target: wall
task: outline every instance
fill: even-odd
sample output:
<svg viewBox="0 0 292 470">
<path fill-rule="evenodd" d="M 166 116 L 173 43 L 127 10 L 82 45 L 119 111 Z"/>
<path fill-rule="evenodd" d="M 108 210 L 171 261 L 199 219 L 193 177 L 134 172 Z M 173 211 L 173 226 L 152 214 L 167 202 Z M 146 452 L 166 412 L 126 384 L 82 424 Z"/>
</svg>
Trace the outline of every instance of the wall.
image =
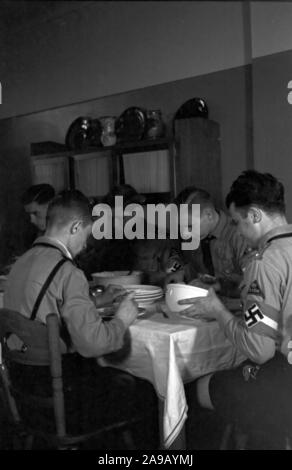
<svg viewBox="0 0 292 470">
<path fill-rule="evenodd" d="M 170 124 L 173 115 L 180 105 L 188 99 L 195 96 L 205 98 L 208 104 L 211 118 L 219 122 L 221 130 L 223 193 L 227 191 L 231 182 L 238 173 L 246 167 L 249 139 L 247 125 L 247 59 L 241 2 L 83 2 L 73 2 L 72 10 L 68 2 L 56 2 L 53 14 L 48 15 L 48 10 L 43 10 L 41 20 L 27 16 L 27 21 L 15 21 L 14 27 L 7 28 L 5 36 L 6 44 L 1 50 L 0 77 L 3 87 L 3 103 L 0 108 L 0 137 L 1 141 L 0 158 L 0 209 L 5 216 L 9 233 L 13 234 L 15 244 L 19 244 L 22 236 L 23 214 L 19 199 L 22 192 L 30 182 L 29 160 L 30 143 L 48 140 L 64 142 L 67 129 L 73 120 L 82 114 L 96 117 L 109 114 L 117 116 L 129 106 L 141 106 L 147 109 L 161 109 L 165 120 Z"/>
<path fill-rule="evenodd" d="M 287 97 L 289 91 L 287 87 L 288 83 L 292 78 L 292 38 L 291 33 L 292 11 L 292 4 L 281 2 L 255 2 L 251 4 L 252 44 L 253 112 L 254 152 L 254 163 L 257 170 L 270 172 L 279 178 L 284 183 L 286 190 L 287 213 L 289 221 L 292 222 L 292 187 L 291 183 L 292 165 L 291 153 L 292 149 L 292 107 L 288 102 Z"/>
<path fill-rule="evenodd" d="M 0 208 L 14 227 L 19 223 L 21 211 L 19 204 L 20 193 L 30 183 L 29 160 L 29 142 L 48 140 L 64 142 L 66 131 L 73 120 L 80 115 L 100 116 L 106 114 L 118 115 L 129 106 L 135 105 L 161 109 L 168 123 L 177 109 L 187 98 L 201 96 L 207 100 L 211 118 L 219 122 L 221 129 L 223 192 L 227 191 L 230 183 L 241 170 L 254 166 L 259 170 L 272 172 L 284 182 L 287 194 L 288 218 L 292 219 L 292 186 L 290 182 L 292 137 L 291 129 L 292 109 L 287 100 L 287 84 L 291 80 L 292 48 L 291 24 L 292 20 L 292 3 L 275 2 L 47 2 L 54 5 L 53 11 L 44 8 L 41 15 L 28 15 L 21 21 L 17 18 L 13 24 L 0 25 L 0 78 L 3 88 L 3 103 L 0 107 L 0 120 Z"/>
<path fill-rule="evenodd" d="M 242 11 L 241 2 L 125 2 L 74 2 L 71 10 L 67 5 L 65 12 L 63 4 L 71 2 L 56 2 L 54 15 L 47 17 L 42 9 L 39 22 L 27 22 L 19 26 L 7 27 L 4 49 L 6 60 L 0 63 L 0 80 L 3 86 L 3 103 L 0 109 L 0 118 L 38 111 L 133 90 L 236 67 L 244 64 L 244 49 Z"/>
</svg>

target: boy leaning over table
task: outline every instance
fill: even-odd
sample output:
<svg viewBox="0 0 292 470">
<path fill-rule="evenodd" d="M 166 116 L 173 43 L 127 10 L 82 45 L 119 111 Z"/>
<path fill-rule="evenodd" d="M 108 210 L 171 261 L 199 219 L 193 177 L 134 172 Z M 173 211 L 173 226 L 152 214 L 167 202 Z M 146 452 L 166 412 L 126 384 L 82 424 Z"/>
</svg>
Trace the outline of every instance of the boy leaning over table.
<svg viewBox="0 0 292 470">
<path fill-rule="evenodd" d="M 206 409 L 214 410 L 224 422 L 237 424 L 242 433 L 252 435 L 251 448 L 282 449 L 287 445 L 287 438 L 292 434 L 292 409 L 291 405 L 292 375 L 291 357 L 292 341 L 292 226 L 287 223 L 285 213 L 284 186 L 270 174 L 249 170 L 242 173 L 233 183 L 226 199 L 226 203 L 234 223 L 250 245 L 257 249 L 253 257 L 245 269 L 241 292 L 243 312 L 241 317 L 235 316 L 227 309 L 219 299 L 213 288 L 210 288 L 207 297 L 181 300 L 180 304 L 191 305 L 184 311 L 184 315 L 217 320 L 227 337 L 248 359 L 233 370 L 219 371 L 196 380 L 196 393 L 192 395 L 190 406 L 194 408 L 198 405 Z"/>
<path fill-rule="evenodd" d="M 157 416 L 154 389 L 150 384 L 125 373 L 109 368 L 102 368 L 97 365 L 97 357 L 120 350 L 124 345 L 129 327 L 137 317 L 138 309 L 132 294 L 127 294 L 120 302 L 114 318 L 109 322 L 103 321 L 89 293 L 89 286 L 84 274 L 76 265 L 74 259 L 85 247 L 92 228 L 91 210 L 88 199 L 79 191 L 64 191 L 51 201 L 48 207 L 46 228 L 44 235 L 36 240 L 30 249 L 19 258 L 13 266 L 8 277 L 4 297 L 4 307 L 18 312 L 31 320 L 45 323 L 47 314 L 54 312 L 59 316 L 62 336 L 68 348 L 68 353 L 63 356 L 64 376 L 64 392 L 70 407 L 82 406 L 86 408 L 87 423 L 90 427 L 99 423 L 108 424 L 117 419 L 125 419 L 141 412 L 144 418 L 141 424 L 144 443 L 147 427 L 154 424 L 145 419 L 153 412 L 153 416 Z M 10 370 L 12 378 L 30 393 L 46 393 L 50 386 L 49 373 L 42 368 L 15 364 Z M 108 290 L 99 297 L 99 302 L 107 303 L 121 295 L 120 289 Z M 76 396 L 80 403 L 70 401 Z M 29 417 L 31 411 L 23 410 Z M 70 413 L 67 408 L 67 414 L 70 420 Z M 18 345 L 10 344 L 14 349 Z M 54 276 L 47 282 L 54 271 Z M 76 392 L 73 397 L 72 390 Z M 48 286 L 43 290 L 44 285 Z"/>
</svg>

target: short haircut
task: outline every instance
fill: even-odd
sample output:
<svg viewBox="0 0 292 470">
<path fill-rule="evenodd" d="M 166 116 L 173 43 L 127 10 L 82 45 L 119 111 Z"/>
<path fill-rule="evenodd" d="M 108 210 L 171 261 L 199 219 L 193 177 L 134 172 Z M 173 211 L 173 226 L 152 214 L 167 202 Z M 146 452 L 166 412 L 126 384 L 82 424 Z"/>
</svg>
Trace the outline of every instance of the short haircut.
<svg viewBox="0 0 292 470">
<path fill-rule="evenodd" d="M 175 205 L 186 204 L 200 204 L 201 208 L 210 207 L 214 207 L 214 204 L 210 195 L 206 190 L 199 188 L 195 186 L 188 186 L 181 191 L 177 196 L 174 201 Z"/>
<path fill-rule="evenodd" d="M 102 202 L 107 204 L 111 206 L 114 206 L 115 202 L 115 196 L 123 196 L 123 201 L 125 206 L 131 203 L 138 203 L 142 204 L 145 203 L 146 197 L 143 195 L 138 193 L 136 189 L 132 186 L 128 184 L 124 184 L 122 185 L 116 185 L 112 187 L 112 188 L 103 199 L 103 201 Z"/>
<path fill-rule="evenodd" d="M 81 192 L 77 190 L 65 190 L 56 196 L 49 204 L 47 215 L 47 227 L 50 228 L 56 226 L 60 228 L 65 226 L 77 219 L 82 221 L 83 225 L 85 226 L 92 223 L 91 207 L 88 198 Z"/>
<path fill-rule="evenodd" d="M 233 202 L 236 208 L 244 209 L 246 214 L 249 208 L 254 205 L 270 214 L 278 213 L 285 214 L 284 185 L 272 175 L 268 173 L 263 173 L 253 170 L 245 171 L 234 181 L 226 198 L 226 205 L 228 209 Z"/>
<path fill-rule="evenodd" d="M 34 185 L 28 188 L 23 194 L 21 198 L 21 201 L 23 205 L 27 205 L 33 203 L 31 202 L 35 202 L 41 205 L 43 204 L 47 204 L 49 202 L 53 199 L 55 195 L 55 191 L 53 187 L 49 184 L 37 184 L 39 185 Z"/>
</svg>

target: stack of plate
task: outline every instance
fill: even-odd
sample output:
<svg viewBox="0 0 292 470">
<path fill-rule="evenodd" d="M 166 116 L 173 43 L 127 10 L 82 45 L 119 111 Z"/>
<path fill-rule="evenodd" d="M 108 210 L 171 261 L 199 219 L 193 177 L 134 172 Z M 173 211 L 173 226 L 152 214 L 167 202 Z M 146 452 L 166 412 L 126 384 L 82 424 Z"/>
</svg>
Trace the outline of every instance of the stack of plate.
<svg viewBox="0 0 292 470">
<path fill-rule="evenodd" d="M 163 290 L 159 286 L 141 285 L 126 285 L 128 286 L 124 286 L 127 290 L 128 291 L 135 292 L 134 298 L 137 303 L 138 303 L 139 307 L 146 307 L 151 304 L 160 299 L 163 297 Z"/>
</svg>

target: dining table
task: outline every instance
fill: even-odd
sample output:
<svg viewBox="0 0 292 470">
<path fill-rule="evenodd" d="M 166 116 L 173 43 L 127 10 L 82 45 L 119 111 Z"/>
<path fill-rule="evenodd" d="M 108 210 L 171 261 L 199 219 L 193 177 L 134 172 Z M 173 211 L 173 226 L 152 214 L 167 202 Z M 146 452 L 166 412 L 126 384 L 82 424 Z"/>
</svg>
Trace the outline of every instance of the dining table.
<svg viewBox="0 0 292 470">
<path fill-rule="evenodd" d="M 135 376 L 149 381 L 153 384 L 159 400 L 159 417 L 160 449 L 186 449 L 185 430 L 185 424 L 188 414 L 188 407 L 184 385 L 200 377 L 216 371 L 233 368 L 246 359 L 227 338 L 217 322 L 183 317 L 177 313 L 170 313 L 162 299 L 145 309 L 144 314 L 140 314 L 129 329 L 129 343 L 124 354 L 120 351 L 97 359 L 100 366 L 117 368 Z"/>
</svg>

